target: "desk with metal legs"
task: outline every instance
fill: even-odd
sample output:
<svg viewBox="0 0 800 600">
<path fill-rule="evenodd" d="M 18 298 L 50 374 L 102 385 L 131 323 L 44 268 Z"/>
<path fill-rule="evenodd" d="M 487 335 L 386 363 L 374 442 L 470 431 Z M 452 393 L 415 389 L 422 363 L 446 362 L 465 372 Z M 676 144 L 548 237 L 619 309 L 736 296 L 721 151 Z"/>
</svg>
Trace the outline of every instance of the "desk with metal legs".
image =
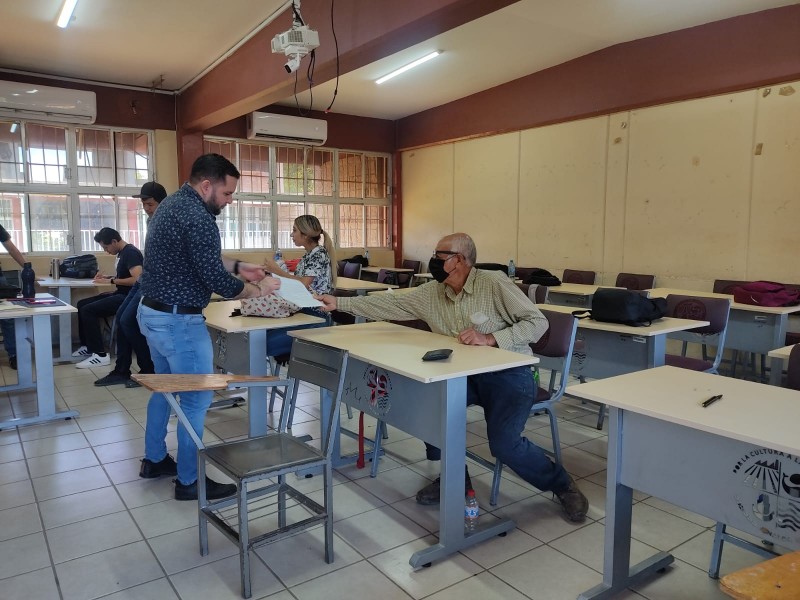
<svg viewBox="0 0 800 600">
<path fill-rule="evenodd" d="M 777 386 L 782 386 L 783 372 L 784 367 L 788 362 L 791 351 L 794 345 L 790 345 L 772 350 L 767 355 L 770 360 L 770 375 L 769 384 Z"/>
<path fill-rule="evenodd" d="M 603 582 L 579 596 L 581 600 L 612 598 L 675 561 L 672 555 L 661 552 L 637 565 L 630 566 L 632 491 L 636 489 L 755 536 L 792 549 L 800 549 L 800 532 L 797 525 L 800 508 L 800 437 L 796 434 L 800 417 L 800 392 L 668 366 L 569 387 L 570 395 L 611 406 L 610 417 Z M 722 398 L 704 408 L 702 402 L 721 393 Z"/>
<path fill-rule="evenodd" d="M 239 316 L 233 317 L 230 314 L 241 306 L 238 300 L 211 302 L 203 311 L 207 327 L 218 332 L 217 339 L 211 341 L 217 344 L 223 343 L 220 335 L 242 333 L 247 335 L 248 369 L 246 375 L 261 376 L 270 375 L 270 366 L 268 361 L 267 332 L 271 330 L 295 328 L 325 322 L 320 318 L 300 313 L 284 318 L 270 318 Z M 267 387 L 253 386 L 248 391 L 249 436 L 253 437 L 267 434 L 267 421 Z"/>
<path fill-rule="evenodd" d="M 38 286 L 51 290 L 55 290 L 55 295 L 66 304 L 72 305 L 72 289 L 90 289 L 100 291 L 110 291 L 114 287 L 109 283 L 97 282 L 92 279 L 61 278 L 57 279 L 47 278 L 38 278 L 36 282 Z M 73 362 L 77 359 L 72 357 L 72 318 L 70 314 L 63 314 L 58 317 L 59 323 L 59 355 L 53 359 L 56 363 Z M 109 288 L 98 290 L 96 288 Z"/>
<path fill-rule="evenodd" d="M 337 349 L 347 349 L 350 354 L 342 401 L 414 436 L 442 448 L 439 542 L 428 548 L 414 553 L 409 561 L 412 567 L 423 566 L 514 528 L 514 523 L 507 519 L 482 524 L 477 531 L 465 534 L 463 517 L 466 438 L 466 382 L 469 375 L 490 372 L 537 363 L 537 358 L 494 348 L 462 345 L 454 338 L 383 322 L 361 324 L 295 331 L 291 335 Z M 450 347 L 454 352 L 447 361 L 424 362 L 420 359 L 427 350 Z"/>
<path fill-rule="evenodd" d="M 638 327 L 613 323 L 607 323 L 584 319 L 579 320 L 571 371 L 575 376 L 596 379 L 609 377 L 663 365 L 665 361 L 667 335 L 672 332 L 688 330 L 708 324 L 708 322 L 673 318 L 663 318 L 655 321 L 650 326 Z M 574 308 L 547 304 L 546 309 L 560 312 L 571 313 Z"/>
<path fill-rule="evenodd" d="M 17 348 L 18 367 L 17 372 L 18 383 L 0 387 L 0 392 L 5 392 L 35 388 L 37 401 L 37 416 L 8 419 L 0 422 L 0 429 L 33 424 L 79 416 L 78 412 L 73 410 L 57 412 L 55 404 L 55 390 L 53 369 L 51 316 L 68 317 L 77 310 L 73 307 L 68 305 L 50 306 L 44 305 L 33 308 L 22 307 L 0 311 L 0 319 L 14 319 Z M 36 294 L 37 299 L 54 298 L 49 294 Z M 33 352 L 35 348 L 35 356 L 36 378 L 33 377 Z"/>
<path fill-rule="evenodd" d="M 788 323 L 789 314 L 800 312 L 800 306 L 776 307 L 766 307 L 732 302 L 725 344 L 725 349 L 736 350 L 766 355 L 772 350 L 784 346 Z M 721 294 L 691 290 L 685 290 L 666 288 L 655 288 L 650 290 L 650 297 L 665 297 L 670 294 L 689 295 L 705 297 L 713 297 L 734 299 L 732 295 Z"/>
</svg>

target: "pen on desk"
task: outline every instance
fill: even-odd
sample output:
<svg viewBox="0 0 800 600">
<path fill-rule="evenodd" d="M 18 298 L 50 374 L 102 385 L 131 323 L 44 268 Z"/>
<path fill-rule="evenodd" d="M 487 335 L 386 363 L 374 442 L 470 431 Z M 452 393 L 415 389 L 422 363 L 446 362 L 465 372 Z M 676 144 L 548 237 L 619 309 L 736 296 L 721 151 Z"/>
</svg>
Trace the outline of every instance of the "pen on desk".
<svg viewBox="0 0 800 600">
<path fill-rule="evenodd" d="M 711 397 L 708 399 L 702 402 L 702 407 L 705 408 L 709 406 L 715 402 L 723 398 L 723 394 L 719 394 Z"/>
</svg>

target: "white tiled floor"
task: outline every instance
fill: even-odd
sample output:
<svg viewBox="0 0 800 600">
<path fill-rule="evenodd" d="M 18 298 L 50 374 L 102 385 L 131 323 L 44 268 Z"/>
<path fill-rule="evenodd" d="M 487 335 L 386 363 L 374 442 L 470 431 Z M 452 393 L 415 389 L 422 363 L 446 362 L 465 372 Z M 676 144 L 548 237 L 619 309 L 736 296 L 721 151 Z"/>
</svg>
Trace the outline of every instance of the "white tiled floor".
<svg viewBox="0 0 800 600">
<path fill-rule="evenodd" d="M 237 553 L 233 545 L 211 528 L 210 556 L 202 557 L 198 553 L 196 504 L 173 501 L 171 481 L 138 479 L 148 394 L 118 386 L 99 388 L 92 385 L 108 368 L 93 372 L 64 365 L 55 368 L 59 406 L 79 409 L 80 418 L 0 432 L 0 598 L 7 600 L 89 599 L 138 600 L 217 600 L 240 597 Z M 498 506 L 489 512 L 488 495 L 492 475 L 473 463 L 469 467 L 483 511 L 482 519 L 511 516 L 518 526 L 514 531 L 416 572 L 407 563 L 411 553 L 436 541 L 439 508 L 418 506 L 413 497 L 416 490 L 438 474 L 438 464 L 425 461 L 423 443 L 391 429 L 378 479 L 369 478 L 368 469 L 344 468 L 335 474 L 335 563 L 325 564 L 319 527 L 257 550 L 252 573 L 253 598 L 314 600 L 352 597 L 447 600 L 458 598 L 568 600 L 601 581 L 607 435 L 592 428 L 597 416 L 578 402 L 564 401 L 559 409 L 564 462 L 592 503 L 588 520 L 580 526 L 566 522 L 550 494 L 538 492 L 506 469 Z M 619 597 L 658 600 L 726 598 L 705 572 L 713 538 L 712 521 L 636 492 L 632 552 L 635 562 L 659 550 L 669 550 L 677 557 L 673 568 Z M 205 441 L 228 439 L 246 432 L 246 406 L 210 411 Z M 318 436 L 316 393 L 308 389 L 300 398 L 295 431 L 303 430 Z M 1 395 L 0 419 L 34 412 L 33 392 Z M 724 554 L 722 574 L 759 562 L 757 556 L 729 545 Z M 481 412 L 470 408 L 468 444 L 486 452 L 486 431 Z M 551 443 L 546 417 L 530 418 L 527 435 L 539 444 Z M 298 484 L 314 492 L 322 484 L 316 477 Z M 173 453 L 176 445 L 173 423 L 167 443 Z M 3 366 L 5 381 L 14 381 L 14 373 Z"/>
</svg>

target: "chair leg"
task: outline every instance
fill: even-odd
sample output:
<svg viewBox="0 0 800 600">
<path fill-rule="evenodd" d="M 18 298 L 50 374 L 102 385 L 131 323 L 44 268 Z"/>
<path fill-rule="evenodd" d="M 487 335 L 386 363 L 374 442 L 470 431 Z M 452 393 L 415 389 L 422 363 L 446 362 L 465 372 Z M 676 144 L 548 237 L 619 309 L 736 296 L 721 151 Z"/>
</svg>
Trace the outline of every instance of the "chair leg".
<svg viewBox="0 0 800 600">
<path fill-rule="evenodd" d="M 203 452 L 198 452 L 198 515 L 199 537 L 200 552 L 201 556 L 205 556 L 209 554 L 208 543 L 208 522 L 204 510 L 208 506 L 207 493 L 205 487 L 206 476 L 205 457 Z"/>
<path fill-rule="evenodd" d="M 606 410 L 606 404 L 599 404 L 598 421 L 597 419 L 596 430 L 602 430 L 603 428 L 604 421 Z"/>
<path fill-rule="evenodd" d="M 384 420 L 378 420 L 376 424 L 376 431 L 373 443 L 372 462 L 370 473 L 370 478 L 375 478 L 378 473 L 379 461 L 381 445 L 383 437 L 383 433 L 386 427 Z"/>
<path fill-rule="evenodd" d="M 326 563 L 332 563 L 334 559 L 333 542 L 333 530 L 332 479 L 332 469 L 331 462 L 329 461 L 325 464 L 324 471 L 324 504 L 326 512 L 325 525 L 325 557 Z"/>
<path fill-rule="evenodd" d="M 725 523 L 717 522 L 715 530 L 715 534 L 708 573 L 709 577 L 713 579 L 718 579 L 724 540 L 723 536 L 725 533 L 726 527 Z"/>
<path fill-rule="evenodd" d="M 251 598 L 251 593 L 250 567 L 249 544 L 249 534 L 247 504 L 247 483 L 241 480 L 238 498 L 239 543 L 240 565 L 242 594 L 243 598 Z"/>
<path fill-rule="evenodd" d="M 550 408 L 546 408 L 549 417 L 553 442 L 553 447 L 556 463 L 560 465 L 562 463 L 561 454 L 560 438 L 557 421 L 557 417 L 551 406 Z M 605 407 L 601 405 L 601 411 L 604 412 Z M 602 429 L 602 422 L 599 427 Z"/>
<path fill-rule="evenodd" d="M 686 356 L 688 346 L 688 342 L 684 341 L 685 342 L 682 342 L 681 356 Z"/>
<path fill-rule="evenodd" d="M 736 374 L 736 370 L 738 361 L 738 350 L 733 350 L 732 352 L 731 365 L 731 378 L 735 378 Z"/>
<path fill-rule="evenodd" d="M 279 475 L 278 480 L 277 507 L 278 523 L 280 529 L 286 526 L 286 496 L 284 484 L 285 484 L 285 475 Z"/>
<path fill-rule="evenodd" d="M 490 496 L 490 506 L 496 506 L 499 493 L 503 464 L 500 460 L 495 459 L 495 463 L 493 471 L 493 477 Z"/>
</svg>

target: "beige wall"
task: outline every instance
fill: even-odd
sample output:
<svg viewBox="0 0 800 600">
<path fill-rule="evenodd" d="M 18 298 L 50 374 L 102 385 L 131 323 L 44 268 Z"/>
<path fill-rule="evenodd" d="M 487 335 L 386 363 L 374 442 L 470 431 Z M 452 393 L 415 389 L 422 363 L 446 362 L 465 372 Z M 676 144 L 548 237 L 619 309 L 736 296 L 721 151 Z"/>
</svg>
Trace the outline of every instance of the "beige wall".
<svg viewBox="0 0 800 600">
<path fill-rule="evenodd" d="M 599 283 L 613 283 L 619 271 L 654 273 L 659 285 L 711 290 L 714 279 L 768 279 L 800 284 L 800 274 L 795 266 L 796 232 L 800 217 L 800 92 L 800 81 L 785 85 L 677 103 L 411 151 L 403 153 L 403 244 L 405 256 L 426 260 L 436 239 L 454 230 L 465 230 L 476 238 L 479 261 L 505 263 L 512 257 L 518 266 L 540 266 L 561 277 L 564 267 L 597 270 Z"/>
</svg>

